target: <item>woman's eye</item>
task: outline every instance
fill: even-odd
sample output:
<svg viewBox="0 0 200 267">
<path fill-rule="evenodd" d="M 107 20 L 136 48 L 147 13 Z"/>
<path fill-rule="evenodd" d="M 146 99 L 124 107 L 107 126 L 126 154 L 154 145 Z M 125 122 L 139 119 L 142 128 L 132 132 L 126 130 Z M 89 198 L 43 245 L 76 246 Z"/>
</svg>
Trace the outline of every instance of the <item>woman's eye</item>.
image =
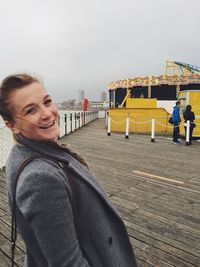
<svg viewBox="0 0 200 267">
<path fill-rule="evenodd" d="M 46 99 L 48 100 L 45 100 L 44 104 L 46 105 L 50 105 L 52 102 L 52 100 L 50 99 Z"/>
<path fill-rule="evenodd" d="M 34 107 L 29 108 L 26 112 L 26 114 L 31 114 L 35 112 L 36 112 L 36 108 Z"/>
</svg>

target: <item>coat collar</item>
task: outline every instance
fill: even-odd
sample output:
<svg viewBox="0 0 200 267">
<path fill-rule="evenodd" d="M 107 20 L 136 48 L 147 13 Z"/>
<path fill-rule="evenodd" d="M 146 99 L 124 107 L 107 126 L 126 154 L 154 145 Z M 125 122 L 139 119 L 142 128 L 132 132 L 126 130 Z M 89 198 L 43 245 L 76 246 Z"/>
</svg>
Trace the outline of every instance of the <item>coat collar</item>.
<svg viewBox="0 0 200 267">
<path fill-rule="evenodd" d="M 95 178 L 93 174 L 83 165 L 73 157 L 67 152 L 65 146 L 64 146 L 60 144 L 55 141 L 42 141 L 34 140 L 26 138 L 21 135 L 16 135 L 15 138 L 17 142 L 33 150 L 36 154 L 40 154 L 45 156 L 52 157 L 57 160 L 67 165 L 70 170 L 81 179 L 83 180 L 93 188 L 101 197 L 108 205 L 114 212 L 118 217 L 119 217 L 117 213 L 113 207 L 107 195 L 102 189 L 98 182 Z"/>
</svg>

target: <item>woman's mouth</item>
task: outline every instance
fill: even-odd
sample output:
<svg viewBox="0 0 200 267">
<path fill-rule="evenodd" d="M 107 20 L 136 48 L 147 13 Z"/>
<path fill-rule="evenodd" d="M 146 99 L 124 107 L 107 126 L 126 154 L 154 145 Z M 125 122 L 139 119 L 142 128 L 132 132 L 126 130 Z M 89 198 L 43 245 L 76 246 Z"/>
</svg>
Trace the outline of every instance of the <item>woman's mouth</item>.
<svg viewBox="0 0 200 267">
<path fill-rule="evenodd" d="M 55 120 L 48 123 L 44 124 L 38 128 L 44 129 L 48 129 L 55 125 L 55 121 Z"/>
</svg>

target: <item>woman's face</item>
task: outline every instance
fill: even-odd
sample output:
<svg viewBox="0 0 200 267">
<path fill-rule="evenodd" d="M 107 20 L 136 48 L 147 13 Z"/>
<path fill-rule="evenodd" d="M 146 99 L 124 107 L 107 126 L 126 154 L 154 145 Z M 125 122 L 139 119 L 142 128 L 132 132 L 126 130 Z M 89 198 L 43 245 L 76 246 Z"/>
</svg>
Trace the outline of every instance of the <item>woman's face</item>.
<svg viewBox="0 0 200 267">
<path fill-rule="evenodd" d="M 59 135 L 58 116 L 58 112 L 56 107 L 51 98 L 47 93 L 44 87 L 39 83 L 35 82 L 20 89 L 15 90 L 10 96 L 9 103 L 12 109 L 14 120 L 14 122 L 6 122 L 7 126 L 12 130 L 14 134 L 21 134 L 26 137 L 31 139 L 38 140 L 55 140 Z"/>
</svg>

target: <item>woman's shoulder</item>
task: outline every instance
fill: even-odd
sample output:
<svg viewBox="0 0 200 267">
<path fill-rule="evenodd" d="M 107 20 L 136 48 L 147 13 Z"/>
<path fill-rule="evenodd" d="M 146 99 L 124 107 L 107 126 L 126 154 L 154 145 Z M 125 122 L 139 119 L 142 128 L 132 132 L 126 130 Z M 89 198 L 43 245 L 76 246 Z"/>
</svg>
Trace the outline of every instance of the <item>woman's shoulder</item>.
<svg viewBox="0 0 200 267">
<path fill-rule="evenodd" d="M 31 159 L 26 165 L 22 171 L 20 177 L 20 184 L 26 182 L 24 183 L 28 183 L 42 178 L 43 180 L 39 181 L 45 183 L 47 178 L 49 183 L 53 178 L 53 180 L 57 180 L 61 177 L 63 176 L 63 171 L 61 167 L 58 162 L 53 162 L 52 160 L 41 157 L 43 156 L 36 158 L 33 157 L 37 154 L 35 152 L 30 149 L 25 148 L 16 146 L 14 146 L 10 154 L 6 164 L 6 168 L 7 176 L 9 180 L 13 180 L 14 179 L 17 172 L 21 165 L 29 158 L 31 158 Z"/>
<path fill-rule="evenodd" d="M 17 193 L 18 197 L 23 196 L 22 199 L 23 198 L 27 195 L 32 195 L 36 193 L 39 197 L 40 194 L 45 195 L 51 191 L 53 191 L 56 196 L 58 191 L 59 193 L 61 189 L 65 191 L 68 190 L 69 186 L 68 180 L 65 176 L 63 170 L 53 162 L 53 163 L 48 160 L 41 158 L 39 158 L 32 161 L 25 167 L 20 176 L 17 187 Z"/>
<path fill-rule="evenodd" d="M 59 165 L 59 162 L 55 162 L 49 159 L 45 158 L 41 156 L 37 158 L 31 157 L 31 159 L 28 163 L 24 169 L 24 173 L 28 176 L 42 176 L 43 178 L 47 176 L 47 177 L 52 176 L 50 177 L 56 178 L 58 174 L 59 176 L 60 171 L 64 172 L 63 171 Z"/>
</svg>

